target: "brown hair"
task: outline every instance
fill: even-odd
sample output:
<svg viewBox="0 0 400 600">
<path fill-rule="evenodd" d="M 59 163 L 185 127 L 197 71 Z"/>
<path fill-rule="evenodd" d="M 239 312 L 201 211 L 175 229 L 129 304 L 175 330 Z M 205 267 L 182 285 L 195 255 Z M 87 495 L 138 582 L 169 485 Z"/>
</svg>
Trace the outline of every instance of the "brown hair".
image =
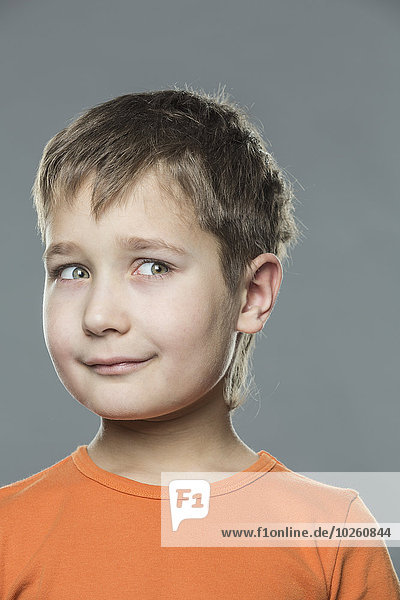
<svg viewBox="0 0 400 600">
<path fill-rule="evenodd" d="M 76 193 L 87 178 L 92 176 L 91 212 L 96 220 L 109 208 L 120 202 L 145 173 L 154 170 L 167 189 L 177 188 L 180 193 L 176 200 L 183 208 L 192 207 L 200 228 L 216 235 L 222 272 L 234 308 L 238 308 L 238 293 L 247 267 L 255 257 L 262 253 L 274 253 L 282 262 L 289 256 L 288 249 L 297 242 L 301 232 L 295 223 L 292 186 L 267 150 L 259 132 L 250 122 L 244 110 L 229 100 L 222 89 L 213 95 L 191 89 L 168 89 L 123 95 L 90 108 L 53 137 L 45 146 L 32 190 L 37 217 L 37 228 L 44 244 L 46 228 L 56 207 L 64 201 L 72 205 Z M 234 410 L 247 399 L 249 386 L 245 387 L 256 334 L 237 332 L 235 350 L 225 377 L 224 397 L 230 410 Z"/>
</svg>

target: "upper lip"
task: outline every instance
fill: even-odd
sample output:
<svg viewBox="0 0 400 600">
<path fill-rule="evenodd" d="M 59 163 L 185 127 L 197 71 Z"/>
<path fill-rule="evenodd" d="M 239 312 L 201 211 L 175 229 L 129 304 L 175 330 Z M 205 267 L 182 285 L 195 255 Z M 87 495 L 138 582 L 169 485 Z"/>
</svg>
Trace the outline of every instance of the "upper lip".
<svg viewBox="0 0 400 600">
<path fill-rule="evenodd" d="M 131 362 L 142 362 L 147 360 L 152 357 L 142 358 L 135 358 L 123 356 L 115 356 L 117 357 L 105 358 L 107 359 L 101 358 L 94 358 L 86 362 L 85 364 L 90 366 L 97 365 L 111 365 L 120 363 Z"/>
</svg>

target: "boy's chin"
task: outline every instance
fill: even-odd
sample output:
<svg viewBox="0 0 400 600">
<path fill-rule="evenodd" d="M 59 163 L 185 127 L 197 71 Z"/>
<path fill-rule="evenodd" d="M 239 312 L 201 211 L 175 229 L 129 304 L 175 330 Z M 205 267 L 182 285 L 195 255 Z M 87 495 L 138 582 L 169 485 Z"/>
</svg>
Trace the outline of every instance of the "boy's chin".
<svg viewBox="0 0 400 600">
<path fill-rule="evenodd" d="M 136 406 L 116 405 L 115 401 L 107 405 L 103 402 L 100 404 L 85 403 L 84 406 L 90 411 L 103 419 L 113 421 L 164 421 L 171 420 L 184 414 L 187 407 L 178 409 L 174 406 L 168 407 L 163 406 L 143 407 Z"/>
<path fill-rule="evenodd" d="M 120 404 L 116 406 L 115 399 L 114 402 L 106 405 L 104 401 L 100 404 L 95 405 L 93 404 L 85 403 L 85 407 L 98 416 L 105 420 L 113 421 L 158 422 L 171 421 L 191 413 L 198 406 L 198 402 L 190 402 L 184 405 L 176 405 L 167 406 L 163 405 L 155 406 L 128 406 Z"/>
</svg>

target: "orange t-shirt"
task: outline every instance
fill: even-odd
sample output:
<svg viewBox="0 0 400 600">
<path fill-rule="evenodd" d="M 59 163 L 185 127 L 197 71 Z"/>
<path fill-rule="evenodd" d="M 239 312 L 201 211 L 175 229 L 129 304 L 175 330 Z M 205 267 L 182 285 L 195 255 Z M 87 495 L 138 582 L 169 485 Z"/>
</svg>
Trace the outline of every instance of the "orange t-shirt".
<svg viewBox="0 0 400 600">
<path fill-rule="evenodd" d="M 38 473 L 0 488 L 0 600 L 51 600 L 170 599 L 177 600 L 218 598 L 256 600 L 400 600 L 400 586 L 385 543 L 378 547 L 167 547 L 161 545 L 161 502 L 165 501 L 165 488 L 136 481 L 104 470 L 92 461 L 85 445 L 81 445 L 69 456 Z M 336 519 L 349 522 L 369 522 L 373 518 L 356 491 L 322 484 L 295 473 L 267 452 L 261 450 L 257 461 L 242 473 L 253 472 L 257 474 L 256 485 L 262 481 L 265 473 L 284 473 L 289 476 L 290 486 L 285 481 L 284 493 L 274 504 L 316 503 L 320 506 L 334 500 Z M 231 477 L 211 484 L 212 492 L 221 497 L 243 492 L 243 485 Z M 273 507 L 263 498 L 258 498 L 249 508 L 255 512 L 252 521 L 261 519 L 263 505 Z"/>
</svg>

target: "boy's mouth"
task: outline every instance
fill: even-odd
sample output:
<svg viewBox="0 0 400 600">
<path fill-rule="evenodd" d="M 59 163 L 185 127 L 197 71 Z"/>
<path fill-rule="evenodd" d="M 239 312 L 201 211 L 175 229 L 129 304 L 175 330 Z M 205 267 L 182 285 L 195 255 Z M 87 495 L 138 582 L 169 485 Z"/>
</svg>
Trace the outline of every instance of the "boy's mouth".
<svg viewBox="0 0 400 600">
<path fill-rule="evenodd" d="M 148 360 L 153 357 L 141 358 L 134 358 L 123 356 L 118 356 L 110 358 L 105 359 L 99 358 L 95 358 L 85 362 L 86 365 L 91 366 L 108 365 L 108 366 L 120 364 L 133 363 L 137 363 L 144 362 Z"/>
<path fill-rule="evenodd" d="M 93 370 L 99 374 L 108 375 L 117 375 L 129 373 L 137 370 L 141 368 L 149 362 L 153 357 L 146 359 L 131 359 L 125 360 L 118 362 L 112 362 L 109 360 L 101 362 L 95 362 L 90 361 L 86 364 Z M 111 360 L 115 361 L 115 358 Z M 95 359 L 98 361 L 100 359 Z"/>
</svg>

